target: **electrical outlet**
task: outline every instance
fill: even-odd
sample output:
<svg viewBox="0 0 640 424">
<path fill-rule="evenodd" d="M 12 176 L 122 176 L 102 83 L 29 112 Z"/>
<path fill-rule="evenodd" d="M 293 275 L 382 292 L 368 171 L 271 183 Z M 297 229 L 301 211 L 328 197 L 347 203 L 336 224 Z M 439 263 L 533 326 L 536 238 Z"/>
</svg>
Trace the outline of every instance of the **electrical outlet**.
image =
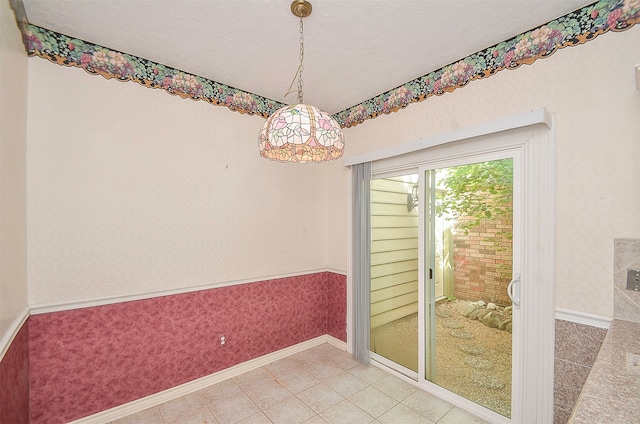
<svg viewBox="0 0 640 424">
<path fill-rule="evenodd" d="M 222 347 L 226 345 L 227 341 L 227 339 L 225 335 L 219 335 L 218 338 L 218 343 L 220 347 Z"/>
<path fill-rule="evenodd" d="M 640 270 L 630 269 L 628 269 L 627 276 L 627 284 L 626 289 L 629 290 L 636 291 L 640 291 Z"/>
</svg>

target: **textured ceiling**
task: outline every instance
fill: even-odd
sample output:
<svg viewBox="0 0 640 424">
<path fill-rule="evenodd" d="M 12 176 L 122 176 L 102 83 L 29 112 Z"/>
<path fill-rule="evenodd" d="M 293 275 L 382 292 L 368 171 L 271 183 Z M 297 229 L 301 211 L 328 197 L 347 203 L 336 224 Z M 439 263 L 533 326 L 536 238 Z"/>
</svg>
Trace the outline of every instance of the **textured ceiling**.
<svg viewBox="0 0 640 424">
<path fill-rule="evenodd" d="M 583 0 L 313 0 L 313 14 L 305 20 L 304 100 L 330 113 L 335 113 L 471 54 L 522 33 L 591 3 Z M 160 63 L 262 96 L 287 103 L 295 102 L 295 93 L 284 97 L 298 66 L 298 19 L 290 13 L 290 0 L 23 0 L 29 22 L 38 26 Z"/>
</svg>

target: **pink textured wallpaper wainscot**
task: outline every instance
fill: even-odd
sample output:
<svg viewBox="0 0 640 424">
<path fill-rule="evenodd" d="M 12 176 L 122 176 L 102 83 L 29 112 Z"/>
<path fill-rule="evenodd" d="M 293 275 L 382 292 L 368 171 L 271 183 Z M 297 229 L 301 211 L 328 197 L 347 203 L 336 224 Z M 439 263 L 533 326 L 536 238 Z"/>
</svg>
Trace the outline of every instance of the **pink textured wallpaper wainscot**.
<svg viewBox="0 0 640 424">
<path fill-rule="evenodd" d="M 19 331 L 13 341 L 2 360 L 0 364 L 0 423 L 15 424 L 25 424 L 29 423 L 29 372 L 28 325 L 24 324 Z"/>
<path fill-rule="evenodd" d="M 328 295 L 327 302 L 327 334 L 346 342 L 347 338 L 346 331 L 347 302 L 346 283 L 346 276 L 339 274 L 327 272 L 327 291 Z"/>
<path fill-rule="evenodd" d="M 328 272 L 318 273 L 103 306 L 31 316 L 29 320 L 29 342 L 31 423 L 61 423 L 87 416 L 216 372 L 234 365 L 325 334 L 331 334 L 346 342 L 346 277 Z M 221 333 L 227 337 L 227 345 L 219 348 L 217 338 Z"/>
</svg>

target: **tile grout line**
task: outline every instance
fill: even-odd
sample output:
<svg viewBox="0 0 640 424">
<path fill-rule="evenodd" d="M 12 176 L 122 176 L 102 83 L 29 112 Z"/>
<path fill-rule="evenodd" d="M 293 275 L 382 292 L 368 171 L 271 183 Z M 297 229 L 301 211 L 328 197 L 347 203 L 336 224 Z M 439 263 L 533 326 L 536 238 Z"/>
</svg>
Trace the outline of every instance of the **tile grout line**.
<svg viewBox="0 0 640 424">
<path fill-rule="evenodd" d="M 586 365 L 575 362 L 565 359 L 556 357 L 555 360 L 562 361 L 570 364 L 579 366 L 583 368 L 586 368 L 591 369 L 592 367 L 592 365 Z"/>
<path fill-rule="evenodd" d="M 637 304 L 635 300 L 634 300 L 628 295 L 624 292 L 624 290 L 618 287 L 614 286 L 615 291 L 616 290 L 631 303 L 637 308 L 640 308 L 640 305 Z"/>
<path fill-rule="evenodd" d="M 345 416 L 335 414 L 353 413 L 366 417 L 376 424 L 383 422 L 379 418 L 402 406 L 391 414 L 411 413 L 430 423 L 441 422 L 457 408 L 447 402 L 446 412 L 435 421 L 409 405 L 418 406 L 417 399 L 407 401 L 420 390 L 394 375 L 375 368 L 358 368 L 359 364 L 352 361 L 347 356 L 337 357 L 344 351 L 332 349 L 324 345 L 320 345 L 303 352 L 310 352 L 305 355 L 300 355 L 289 363 L 284 362 L 277 366 L 269 367 L 278 360 L 251 371 L 257 373 L 252 375 L 244 374 L 228 379 L 230 387 L 220 386 L 210 392 L 205 391 L 225 382 L 217 383 L 182 397 L 183 402 L 164 409 L 161 404 L 149 409 L 154 415 L 159 416 L 158 424 L 183 424 L 205 413 L 220 424 L 260 421 L 273 424 L 282 422 L 283 416 L 266 414 L 268 410 L 277 414 L 278 409 L 270 409 L 282 403 L 295 399 L 305 410 L 299 419 L 311 414 L 304 422 L 312 420 L 329 424 L 336 423 L 335 419 L 344 420 Z M 333 394 L 327 404 L 317 411 L 303 399 L 302 393 L 322 384 Z M 374 406 L 370 407 L 365 403 L 358 404 L 354 396 L 366 390 L 375 390 L 390 399 L 390 405 L 379 410 Z M 250 402 L 255 409 L 253 413 L 244 409 L 244 406 L 219 407 L 229 399 L 236 396 Z M 298 387 L 305 387 L 295 393 L 285 380 L 287 375 L 291 375 L 302 370 L 307 374 L 297 381 L 301 383 Z M 274 384 L 285 389 L 280 395 L 276 394 L 271 397 L 269 384 Z M 322 399 L 322 391 L 307 397 L 309 402 Z M 149 423 L 142 416 L 129 423 Z M 172 415 L 179 411 L 178 416 L 168 421 L 163 412 Z M 339 404 L 343 406 L 327 414 L 328 420 L 322 415 Z M 239 419 L 241 410 L 251 415 Z M 271 404 L 269 399 L 276 399 L 280 396 L 286 396 Z M 388 421 L 393 415 L 389 415 L 384 421 Z M 290 383 L 295 384 L 296 379 L 291 379 Z M 306 388 L 306 383 L 312 384 Z"/>
</svg>

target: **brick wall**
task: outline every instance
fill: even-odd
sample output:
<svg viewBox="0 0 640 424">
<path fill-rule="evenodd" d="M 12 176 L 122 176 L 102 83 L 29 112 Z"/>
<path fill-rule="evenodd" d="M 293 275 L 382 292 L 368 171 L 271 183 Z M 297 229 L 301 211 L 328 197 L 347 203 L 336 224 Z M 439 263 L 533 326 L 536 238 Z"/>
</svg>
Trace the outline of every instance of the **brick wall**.
<svg viewBox="0 0 640 424">
<path fill-rule="evenodd" d="M 467 233 L 459 227 L 463 220 L 473 220 L 473 218 L 461 218 L 454 232 L 454 243 L 455 269 L 454 273 L 455 295 L 458 299 L 491 302 L 501 305 L 509 305 L 511 302 L 506 292 L 512 274 L 512 240 L 500 235 L 505 232 L 512 233 L 512 220 L 487 219 L 481 221 L 480 226 L 473 226 Z"/>
</svg>

